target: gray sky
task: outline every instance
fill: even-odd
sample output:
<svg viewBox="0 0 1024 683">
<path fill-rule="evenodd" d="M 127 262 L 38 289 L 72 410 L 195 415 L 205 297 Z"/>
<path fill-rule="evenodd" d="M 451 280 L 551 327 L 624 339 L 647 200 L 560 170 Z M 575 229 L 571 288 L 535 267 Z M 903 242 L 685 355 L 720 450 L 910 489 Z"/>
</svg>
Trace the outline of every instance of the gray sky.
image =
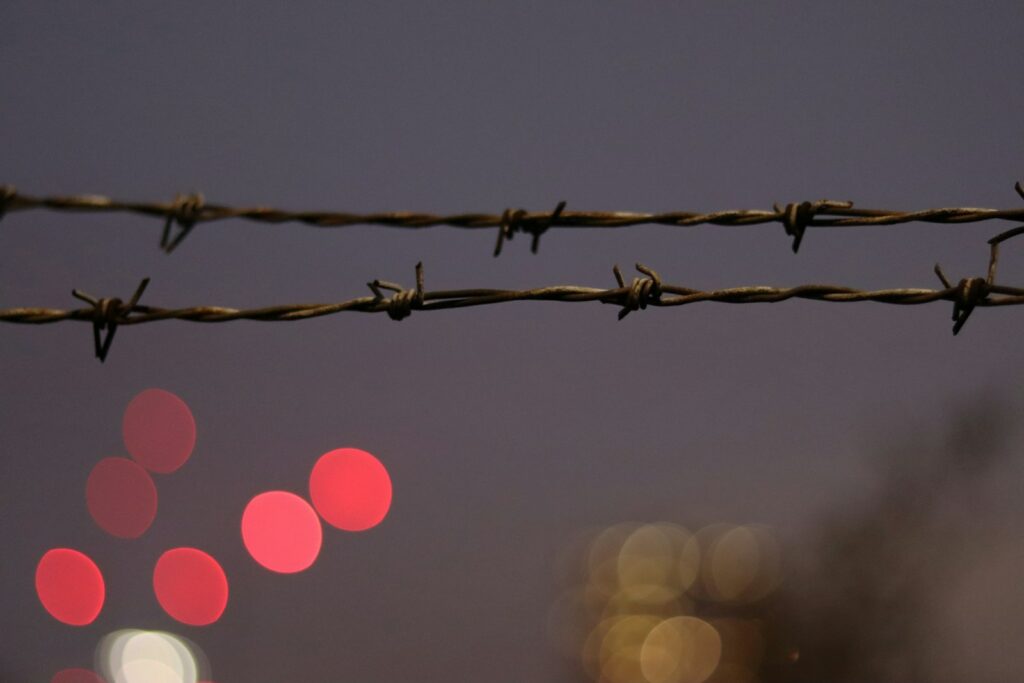
<svg viewBox="0 0 1024 683">
<path fill-rule="evenodd" d="M 702 305 L 639 311 L 620 323 L 608 306 L 525 303 L 414 315 L 399 324 L 385 317 L 347 314 L 298 323 L 156 324 L 121 330 L 105 366 L 93 360 L 88 325 L 6 326 L 0 331 L 0 540 L 0 679 L 45 682 L 59 668 L 87 665 L 101 636 L 121 627 L 164 628 L 189 636 L 205 650 L 218 681 L 555 680 L 564 666 L 544 640 L 543 619 L 560 586 L 552 569 L 558 554 L 583 527 L 632 520 L 763 522 L 790 536 L 813 526 L 823 510 L 863 497 L 873 477 L 864 455 L 909 423 L 938 431 L 950 406 L 985 392 L 1014 397 L 1020 384 L 1022 316 L 1012 308 L 981 310 L 954 339 L 947 304 L 915 307 L 795 302 L 757 306 Z M 211 202 L 362 211 L 498 212 L 507 207 L 653 211 L 747 208 L 826 197 L 870 207 L 1017 206 L 1013 182 L 1024 177 L 1019 3 L 598 3 L 546 1 L 518 3 L 74 3 L 7 2 L 0 37 L 0 180 L 31 194 L 98 193 L 121 198 L 171 200 L 177 192 L 202 191 Z M 491 259 L 494 235 L 441 228 L 416 232 L 360 227 L 329 231 L 231 222 L 202 226 L 169 258 L 157 249 L 161 223 L 134 215 L 9 214 L 0 225 L 0 306 L 76 306 L 69 289 L 126 298 L 145 275 L 149 304 L 250 306 L 359 297 L 374 277 L 412 284 L 414 263 L 424 261 L 428 288 L 612 285 L 612 264 L 648 263 L 672 283 L 701 288 L 822 282 L 862 287 L 933 287 L 936 260 L 954 279 L 983 274 L 994 224 L 810 231 L 796 257 L 781 227 L 551 231 L 535 257 L 522 236 Z M 319 454 L 342 445 L 369 449 L 389 467 L 395 502 L 384 524 L 359 536 L 326 528 L 321 557 L 306 573 L 283 578 L 258 569 L 242 547 L 237 525 L 248 497 L 276 487 L 304 493 L 309 470 Z M 124 454 L 119 421 L 130 398 L 150 386 L 182 395 L 195 413 L 199 435 L 195 455 L 178 474 L 156 477 L 161 507 L 153 527 L 138 541 L 104 536 L 84 511 L 84 480 L 97 459 Z M 231 600 L 222 621 L 205 628 L 180 627 L 161 611 L 149 589 L 153 561 L 176 544 L 206 548 L 220 559 L 231 582 Z M 77 629 L 58 624 L 41 609 L 31 584 L 35 564 L 46 548 L 76 546 L 100 561 L 109 583 L 106 607 L 94 625 Z M 1024 283 L 1024 245 L 1007 243 L 1000 279 Z"/>
</svg>

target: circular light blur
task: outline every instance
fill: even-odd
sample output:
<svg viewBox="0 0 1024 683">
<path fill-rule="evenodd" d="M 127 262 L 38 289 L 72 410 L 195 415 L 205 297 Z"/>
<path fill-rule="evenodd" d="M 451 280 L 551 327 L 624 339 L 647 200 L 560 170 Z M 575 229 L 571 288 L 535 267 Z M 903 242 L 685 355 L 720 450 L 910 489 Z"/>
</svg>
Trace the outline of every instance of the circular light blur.
<svg viewBox="0 0 1024 683">
<path fill-rule="evenodd" d="M 633 531 L 622 544 L 618 557 L 617 567 L 619 587 L 631 600 L 654 605 L 662 604 L 675 599 L 688 589 L 693 580 L 679 568 L 693 562 L 688 553 L 692 552 L 687 544 L 690 538 L 690 533 L 680 526 L 667 523 L 641 525 Z"/>
<path fill-rule="evenodd" d="M 62 623 L 75 626 L 84 626 L 94 622 L 102 609 L 105 597 L 105 587 L 103 577 L 98 567 L 87 555 L 73 549 L 57 548 L 46 552 L 38 563 L 35 575 L 35 587 L 40 601 L 49 614 Z"/>
<path fill-rule="evenodd" d="M 193 450 L 196 438 L 196 427 L 193 415 L 185 402 L 173 393 L 160 389 L 147 389 L 135 396 L 125 410 L 122 426 L 124 442 L 133 459 L 150 471 L 163 474 L 174 472 L 186 462 Z"/>
<path fill-rule="evenodd" d="M 164 632 L 127 629 L 108 635 L 100 644 L 97 654 L 102 669 L 112 683 L 197 683 L 201 668 L 196 654 L 201 655 L 193 644 L 173 634 Z"/>
<path fill-rule="evenodd" d="M 218 620 L 225 610 L 228 599 L 228 583 L 226 575 L 218 562 L 205 552 L 194 548 L 176 548 L 167 551 L 160 557 L 154 569 L 153 584 L 157 600 L 169 616 L 185 624 L 196 626 L 208 625 Z"/>
<path fill-rule="evenodd" d="M 138 538 L 147 530 L 154 520 L 157 510 L 157 490 L 148 472 L 133 460 L 112 457 L 101 460 L 91 471 L 86 483 L 86 500 L 89 513 L 100 528 L 113 536 L 129 539 Z"/>
<path fill-rule="evenodd" d="M 756 537 L 745 527 L 741 526 L 733 529 L 721 536 L 714 545 L 710 561 L 711 579 L 716 597 L 725 601 L 735 601 L 749 591 L 758 575 L 760 559 Z"/>
<path fill-rule="evenodd" d="M 689 616 L 678 616 L 663 621 L 650 629 L 642 645 L 641 666 L 643 677 L 650 683 L 701 683 L 713 674 L 721 658 L 722 644 L 718 633 L 710 624 L 698 618 Z"/>
<path fill-rule="evenodd" d="M 176 647 L 169 635 L 153 632 L 143 632 L 131 636 L 124 645 L 120 670 L 124 677 L 124 683 L 196 683 L 195 668 L 189 656 L 182 657 L 182 648 Z"/>
<path fill-rule="evenodd" d="M 245 547 L 256 562 L 272 571 L 282 573 L 293 573 L 301 571 L 312 565 L 321 550 L 322 534 L 320 520 L 313 508 L 303 499 L 292 493 L 284 491 L 270 491 L 255 496 L 247 505 L 243 514 L 241 529 Z"/>
<path fill-rule="evenodd" d="M 388 513 L 392 499 L 392 482 L 386 469 L 378 459 L 369 453 L 355 448 L 341 448 L 325 453 L 315 464 L 310 477 L 310 494 L 313 505 L 326 522 L 338 528 L 349 531 L 361 531 L 374 527 L 382 521 Z"/>
<path fill-rule="evenodd" d="M 650 632 L 661 621 L 656 617 L 633 615 L 618 619 L 607 631 L 601 641 L 598 658 L 602 680 L 612 683 L 632 683 L 642 680 L 641 659 L 642 648 Z"/>
<path fill-rule="evenodd" d="M 691 571 L 696 571 L 695 580 L 689 591 L 692 596 L 700 600 L 717 600 L 721 599 L 717 592 L 713 579 L 713 559 L 715 545 L 722 536 L 734 529 L 736 525 L 721 523 L 716 523 L 704 527 L 695 532 L 690 541 L 692 546 L 690 558 L 696 558 L 697 564 L 687 569 Z"/>
<path fill-rule="evenodd" d="M 661 522 L 652 524 L 616 524 L 592 534 L 584 549 L 583 582 L 560 598 L 549 615 L 549 629 L 553 641 L 563 649 L 570 638 L 583 645 L 580 659 L 588 678 L 602 683 L 733 683 L 754 683 L 765 655 L 764 625 L 757 619 L 737 617 L 737 607 L 767 595 L 781 581 L 781 551 L 767 527 L 712 524 L 693 534 L 678 525 Z M 714 620 L 698 618 L 693 614 L 716 616 Z"/>
<path fill-rule="evenodd" d="M 708 566 L 709 574 L 706 586 L 710 595 L 715 599 L 726 602 L 749 602 L 763 598 L 775 588 L 781 579 L 781 553 L 777 543 L 768 529 L 757 525 L 735 527 L 721 534 L 712 544 Z"/>
<path fill-rule="evenodd" d="M 90 670 L 78 668 L 72 669 L 65 669 L 58 672 L 52 677 L 50 683 L 104 683 L 103 679 L 98 675 Z"/>
<path fill-rule="evenodd" d="M 617 560 L 617 570 L 620 589 L 632 598 L 642 600 L 654 593 L 669 589 L 669 578 L 672 573 L 674 554 L 673 540 L 659 525 L 648 524 L 639 527 L 629 535 L 622 545 Z"/>
<path fill-rule="evenodd" d="M 614 625 L 627 617 L 621 616 L 600 620 L 591 630 L 584 642 L 581 654 L 581 664 L 590 679 L 599 680 L 601 673 L 601 649 L 604 638 Z"/>
</svg>

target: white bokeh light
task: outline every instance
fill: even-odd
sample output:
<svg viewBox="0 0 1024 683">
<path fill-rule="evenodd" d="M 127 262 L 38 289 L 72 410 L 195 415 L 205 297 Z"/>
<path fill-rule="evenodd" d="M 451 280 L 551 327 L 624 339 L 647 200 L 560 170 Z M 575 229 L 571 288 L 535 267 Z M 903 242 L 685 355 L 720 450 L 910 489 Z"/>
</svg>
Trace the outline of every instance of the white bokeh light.
<svg viewBox="0 0 1024 683">
<path fill-rule="evenodd" d="M 113 683 L 197 683 L 203 659 L 195 645 L 171 633 L 133 629 L 126 629 L 109 634 L 101 641 L 97 653 L 98 664 L 107 680 Z"/>
</svg>

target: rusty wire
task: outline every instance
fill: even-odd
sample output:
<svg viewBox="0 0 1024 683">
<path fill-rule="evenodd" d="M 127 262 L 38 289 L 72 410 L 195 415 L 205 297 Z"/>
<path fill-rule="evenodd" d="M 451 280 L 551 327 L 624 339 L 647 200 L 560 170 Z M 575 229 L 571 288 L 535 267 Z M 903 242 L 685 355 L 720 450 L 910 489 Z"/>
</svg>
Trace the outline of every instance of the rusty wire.
<svg viewBox="0 0 1024 683">
<path fill-rule="evenodd" d="M 268 321 L 296 321 L 344 312 L 385 313 L 394 320 L 402 320 L 413 312 L 481 306 L 517 301 L 598 302 L 618 306 L 620 321 L 631 312 L 651 307 L 681 306 L 705 301 L 731 303 L 771 303 L 795 298 L 831 302 L 875 302 L 900 305 L 916 305 L 946 300 L 953 303 L 953 334 L 959 333 L 974 308 L 1024 304 L 1024 289 L 995 284 L 1000 243 L 1024 232 L 1024 227 L 1017 227 L 990 239 L 990 260 L 986 277 L 964 278 L 953 286 L 937 264 L 935 271 L 944 289 L 901 288 L 897 289 L 863 290 L 842 286 L 811 284 L 785 288 L 766 286 L 748 286 L 706 291 L 664 283 L 656 271 L 641 264 L 635 265 L 641 275 L 627 284 L 617 265 L 612 269 L 618 286 L 609 288 L 560 285 L 525 290 L 471 289 L 429 291 L 425 288 L 422 263 L 416 265 L 416 286 L 408 289 L 392 282 L 377 280 L 367 283 L 372 294 L 337 303 L 289 304 L 247 309 L 239 309 L 216 306 L 196 306 L 184 308 L 163 308 L 140 304 L 139 300 L 149 281 L 144 279 L 128 303 L 112 298 L 98 298 L 74 290 L 73 295 L 91 305 L 86 308 L 67 310 L 40 308 L 0 309 L 0 323 L 47 324 L 70 320 L 86 321 L 93 324 L 95 355 L 103 362 L 118 325 L 133 325 L 172 319 L 211 323 L 245 320 Z"/>
<path fill-rule="evenodd" d="M 127 212 L 160 218 L 165 220 L 159 246 L 168 253 L 174 250 L 197 225 L 232 218 L 272 224 L 295 222 L 321 228 L 332 228 L 359 225 L 374 225 L 413 229 L 446 226 L 468 229 L 499 229 L 494 255 L 500 255 L 504 243 L 520 231 L 532 235 L 531 249 L 536 252 L 541 234 L 552 228 L 623 228 L 641 225 L 689 227 L 705 224 L 724 226 L 744 226 L 780 222 L 792 240 L 793 252 L 798 250 L 807 228 L 824 228 L 892 225 L 916 222 L 955 224 L 995 220 L 1024 221 L 1024 208 L 1002 209 L 961 207 L 928 209 L 909 212 L 856 208 L 848 201 L 819 200 L 776 204 L 771 210 L 753 209 L 727 210 L 705 213 L 681 211 L 649 213 L 584 211 L 564 211 L 565 201 L 549 212 L 528 212 L 522 209 L 507 209 L 500 214 L 466 213 L 443 215 L 411 212 L 355 213 L 328 211 L 294 211 L 265 207 L 236 207 L 206 203 L 201 194 L 180 195 L 171 203 L 122 201 L 95 195 L 36 197 L 20 193 L 10 186 L 0 186 L 0 218 L 6 213 L 35 209 L 76 212 Z M 1024 198 L 1024 189 L 1019 182 L 1014 186 L 1020 196 Z"/>
</svg>

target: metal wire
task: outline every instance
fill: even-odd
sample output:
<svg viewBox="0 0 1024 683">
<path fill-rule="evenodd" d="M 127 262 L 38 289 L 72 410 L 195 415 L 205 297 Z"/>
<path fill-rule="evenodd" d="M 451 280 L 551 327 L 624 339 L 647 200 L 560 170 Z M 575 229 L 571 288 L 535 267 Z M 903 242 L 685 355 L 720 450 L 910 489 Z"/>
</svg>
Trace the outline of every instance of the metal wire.
<svg viewBox="0 0 1024 683">
<path fill-rule="evenodd" d="M 957 224 L 995 220 L 1024 221 L 1024 208 L 1008 209 L 973 208 L 969 207 L 928 209 L 908 212 L 874 209 L 853 208 L 853 202 L 825 200 L 777 204 L 770 210 L 746 209 L 701 213 L 682 211 L 655 213 L 564 211 L 564 201 L 552 212 L 531 212 L 507 209 L 502 214 L 464 213 L 445 215 L 410 212 L 391 212 L 363 214 L 331 211 L 294 211 L 265 207 L 235 207 L 206 203 L 201 194 L 180 195 L 171 203 L 123 201 L 95 195 L 34 197 L 20 193 L 10 186 L 1 186 L 0 191 L 0 214 L 35 209 L 76 212 L 126 212 L 161 218 L 165 221 L 160 246 L 167 252 L 172 252 L 197 225 L 232 218 L 272 224 L 295 222 L 320 228 L 333 228 L 357 225 L 374 225 L 411 229 L 420 229 L 443 225 L 466 229 L 499 229 L 494 255 L 500 254 L 503 243 L 521 231 L 532 235 L 532 250 L 536 251 L 540 236 L 550 228 L 623 228 L 641 225 L 689 227 L 705 224 L 724 226 L 744 226 L 779 222 L 793 239 L 792 250 L 797 252 L 807 228 L 825 228 L 893 225 L 914 222 Z M 1020 196 L 1024 198 L 1024 189 L 1019 182 L 1014 186 Z M 172 235 L 175 224 L 180 229 Z"/>
<path fill-rule="evenodd" d="M 598 302 L 620 306 L 619 319 L 647 307 L 679 306 L 705 301 L 729 303 L 772 303 L 794 298 L 833 302 L 869 301 L 900 305 L 918 305 L 942 300 L 953 302 L 953 334 L 958 334 L 975 308 L 1024 304 L 1024 289 L 995 284 L 1000 243 L 1024 233 L 1023 225 L 990 238 L 990 259 L 986 277 L 963 278 L 954 287 L 936 263 L 935 272 L 945 288 L 937 290 L 912 288 L 863 290 L 842 286 L 811 284 L 787 288 L 750 286 L 707 291 L 663 283 L 657 272 L 639 263 L 636 267 L 642 275 L 627 285 L 616 265 L 613 270 L 618 286 L 610 289 L 576 286 L 551 286 L 526 290 L 474 289 L 427 291 L 424 286 L 422 264 L 416 265 L 416 288 L 410 289 L 379 279 L 367 284 L 373 295 L 336 303 L 280 305 L 249 309 L 205 306 L 171 309 L 138 304 L 149 280 L 143 280 L 127 304 L 116 298 L 98 298 L 73 289 L 72 294 L 91 306 L 72 310 L 21 307 L 0 310 L 0 323 L 45 324 L 74 320 L 92 322 L 96 358 L 105 360 L 118 327 L 173 319 L 212 323 L 238 320 L 293 321 L 350 311 L 387 314 L 394 320 L 402 320 L 413 312 L 480 306 L 516 301 Z M 160 246 L 171 252 L 198 223 L 234 217 L 273 223 L 295 221 L 328 227 L 362 223 L 417 228 L 443 224 L 467 228 L 499 227 L 495 256 L 517 231 L 532 233 L 534 252 L 541 234 L 551 227 L 623 227 L 642 224 L 688 226 L 704 223 L 719 225 L 747 225 L 779 221 L 793 238 L 793 251 L 797 250 L 807 227 L 886 225 L 908 222 L 959 223 L 992 220 L 1024 220 L 1024 209 L 1008 210 L 965 208 L 936 209 L 906 213 L 853 209 L 851 203 L 826 200 L 774 207 L 774 211 L 741 210 L 702 214 L 683 213 L 647 214 L 565 212 L 563 201 L 549 214 L 530 214 L 522 210 L 506 210 L 500 217 L 483 214 L 434 215 L 402 213 L 373 214 L 295 213 L 266 208 L 236 208 L 206 205 L 200 195 L 179 196 L 173 204 L 129 203 L 92 196 L 34 198 L 19 194 L 11 186 L 0 186 L 0 219 L 8 211 L 41 208 L 75 211 L 127 211 L 166 218 Z M 1014 188 L 1023 199 L 1024 188 L 1019 181 Z M 176 236 L 171 235 L 174 222 L 181 227 Z"/>
<path fill-rule="evenodd" d="M 552 301 L 570 303 L 595 301 L 618 306 L 620 320 L 633 311 L 654 307 L 682 306 L 707 301 L 739 304 L 777 302 L 795 298 L 831 302 L 873 302 L 902 305 L 915 305 L 941 301 L 954 302 L 954 334 L 958 333 L 974 308 L 1024 304 L 1024 288 L 1001 286 L 993 282 L 999 242 L 994 240 L 988 278 L 964 278 L 955 287 L 947 279 L 939 266 L 934 267 L 945 288 L 936 290 L 911 288 L 864 290 L 841 286 L 813 284 L 784 288 L 765 286 L 751 286 L 705 291 L 663 283 L 657 272 L 641 264 L 635 266 L 644 277 L 636 277 L 627 285 L 617 266 L 613 268 L 618 287 L 600 288 L 577 286 L 551 286 L 525 290 L 473 289 L 427 291 L 424 286 L 422 263 L 416 266 L 416 287 L 408 290 L 395 283 L 378 280 L 368 283 L 372 295 L 335 303 L 289 304 L 247 309 L 212 306 L 197 306 L 171 309 L 139 304 L 139 299 L 149 280 L 144 279 L 127 305 L 118 299 L 99 299 L 75 290 L 73 295 L 89 303 L 90 307 L 71 310 L 40 308 L 16 308 L 0 310 L 0 322 L 28 324 L 47 324 L 71 320 L 93 322 L 96 357 L 104 361 L 114 333 L 119 325 L 134 325 L 172 319 L 211 323 L 245 320 L 270 321 L 296 321 L 344 312 L 387 313 L 393 320 L 401 320 L 413 312 L 472 307 L 518 301 Z"/>
</svg>

